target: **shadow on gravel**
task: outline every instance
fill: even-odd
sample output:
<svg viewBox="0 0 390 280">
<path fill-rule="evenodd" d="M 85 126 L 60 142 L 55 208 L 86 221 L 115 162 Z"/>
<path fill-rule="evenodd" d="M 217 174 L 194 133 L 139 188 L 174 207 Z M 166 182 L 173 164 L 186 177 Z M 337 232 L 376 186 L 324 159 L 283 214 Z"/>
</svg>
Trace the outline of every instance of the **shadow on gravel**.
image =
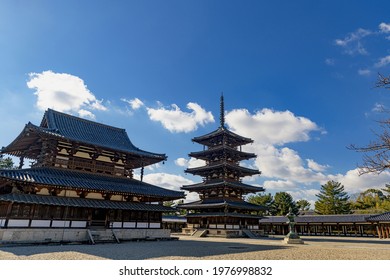
<svg viewBox="0 0 390 280">
<path fill-rule="evenodd" d="M 219 242 L 196 240 L 178 240 L 174 241 L 151 241 L 125 242 L 118 244 L 75 245 L 50 245 L 30 246 L 0 247 L 0 251 L 12 253 L 17 256 L 30 257 L 39 254 L 54 254 L 46 259 L 74 259 L 70 257 L 66 258 L 66 254 L 60 257 L 58 253 L 74 252 L 88 255 L 92 255 L 101 258 L 116 260 L 144 260 L 154 258 L 174 257 L 183 258 L 194 258 L 211 257 L 220 255 L 271 250 L 288 249 L 284 246 L 268 245 L 248 244 L 240 242 L 235 242 L 232 240 L 228 242 Z"/>
</svg>

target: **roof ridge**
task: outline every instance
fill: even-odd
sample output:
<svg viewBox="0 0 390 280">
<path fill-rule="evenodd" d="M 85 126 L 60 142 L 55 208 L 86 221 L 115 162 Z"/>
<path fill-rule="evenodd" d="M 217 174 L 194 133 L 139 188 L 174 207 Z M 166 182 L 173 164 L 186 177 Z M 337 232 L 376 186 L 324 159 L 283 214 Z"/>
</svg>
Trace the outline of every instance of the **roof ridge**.
<svg viewBox="0 0 390 280">
<path fill-rule="evenodd" d="M 57 114 L 65 116 L 69 118 L 75 119 L 81 121 L 92 124 L 101 126 L 116 129 L 114 130 L 127 131 L 123 128 L 121 128 L 106 124 L 90 120 L 76 116 L 66 113 L 54 110 L 55 109 L 48 108 L 45 113 Z"/>
</svg>

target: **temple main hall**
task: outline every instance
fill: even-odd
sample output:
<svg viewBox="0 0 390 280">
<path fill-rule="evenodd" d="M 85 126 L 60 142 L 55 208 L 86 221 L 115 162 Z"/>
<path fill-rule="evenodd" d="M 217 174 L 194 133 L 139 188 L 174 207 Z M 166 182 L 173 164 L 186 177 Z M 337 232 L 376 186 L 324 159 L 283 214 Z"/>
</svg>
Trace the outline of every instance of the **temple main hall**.
<svg viewBox="0 0 390 280">
<path fill-rule="evenodd" d="M 88 242 L 93 243 L 98 240 L 126 240 L 152 238 L 170 238 L 170 230 L 162 228 L 162 213 L 172 211 L 172 208 L 163 206 L 163 202 L 184 198 L 184 192 L 169 190 L 143 182 L 144 167 L 167 160 L 167 155 L 145 151 L 133 145 L 124 129 L 95 122 L 48 109 L 45 113 L 39 126 L 28 122 L 12 143 L 1 149 L 1 153 L 20 158 L 19 169 L 0 169 L 0 243 L 15 242 L 39 243 L 50 242 Z M 140 181 L 133 178 L 134 169 L 140 169 L 141 175 Z M 31 161 L 29 168 L 24 168 L 26 159 Z"/>
</svg>

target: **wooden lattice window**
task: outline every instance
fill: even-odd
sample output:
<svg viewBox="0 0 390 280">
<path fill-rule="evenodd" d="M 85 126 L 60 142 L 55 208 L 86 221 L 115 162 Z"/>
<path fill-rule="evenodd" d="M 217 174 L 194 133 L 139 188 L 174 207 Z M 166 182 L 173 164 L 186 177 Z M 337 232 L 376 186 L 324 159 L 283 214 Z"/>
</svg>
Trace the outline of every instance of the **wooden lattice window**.
<svg viewBox="0 0 390 280">
<path fill-rule="evenodd" d="M 8 208 L 9 204 L 7 203 L 0 203 L 0 216 L 1 218 L 5 218 L 7 215 Z"/>
</svg>

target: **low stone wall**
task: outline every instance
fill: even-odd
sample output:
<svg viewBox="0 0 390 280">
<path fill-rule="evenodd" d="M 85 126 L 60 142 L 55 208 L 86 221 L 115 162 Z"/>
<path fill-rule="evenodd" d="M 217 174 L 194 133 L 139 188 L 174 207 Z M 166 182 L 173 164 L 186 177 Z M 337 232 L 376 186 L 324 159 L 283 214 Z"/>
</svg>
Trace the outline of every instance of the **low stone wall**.
<svg viewBox="0 0 390 280">
<path fill-rule="evenodd" d="M 70 229 L 68 228 L 64 229 L 56 228 L 58 229 L 50 228 L 41 229 L 23 228 L 9 228 L 7 229 L 0 229 L 0 243 L 39 243 L 62 242 L 84 242 L 88 240 L 88 237 L 86 229 Z"/>
<path fill-rule="evenodd" d="M 69 242 L 82 243 L 89 242 L 89 237 L 86 229 L 70 229 L 72 228 L 60 229 L 49 228 L 41 229 L 33 229 L 29 228 L 25 229 L 19 228 L 9 228 L 5 229 L 0 229 L 0 244 L 10 244 L 53 243 L 71 243 Z M 170 238 L 170 229 L 113 229 L 118 239 L 121 240 L 148 239 L 161 239 Z M 112 234 L 112 230 L 106 228 L 107 234 Z"/>
</svg>

